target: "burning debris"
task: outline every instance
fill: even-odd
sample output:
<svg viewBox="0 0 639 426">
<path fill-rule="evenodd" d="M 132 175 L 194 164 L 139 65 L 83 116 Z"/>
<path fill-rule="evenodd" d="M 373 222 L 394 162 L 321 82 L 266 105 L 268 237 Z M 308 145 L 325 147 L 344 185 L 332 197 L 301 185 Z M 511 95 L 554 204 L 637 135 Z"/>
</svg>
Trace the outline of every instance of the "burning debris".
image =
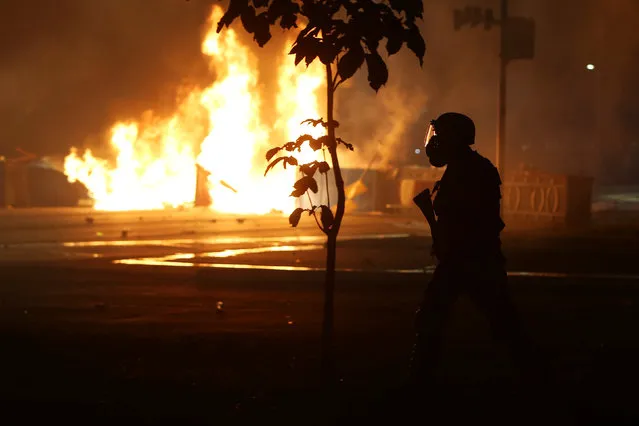
<svg viewBox="0 0 639 426">
<path fill-rule="evenodd" d="M 222 181 L 221 179 L 220 184 L 229 189 L 233 192 L 236 193 L 238 192 L 235 188 L 230 185 L 223 180 Z"/>
</svg>

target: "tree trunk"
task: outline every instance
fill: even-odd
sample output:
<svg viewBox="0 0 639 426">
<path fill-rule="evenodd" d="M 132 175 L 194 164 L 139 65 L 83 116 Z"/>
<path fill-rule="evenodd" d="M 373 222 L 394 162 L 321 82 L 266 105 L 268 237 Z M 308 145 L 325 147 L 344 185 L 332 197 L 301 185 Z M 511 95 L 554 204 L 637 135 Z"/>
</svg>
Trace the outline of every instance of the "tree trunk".
<svg viewBox="0 0 639 426">
<path fill-rule="evenodd" d="M 335 366 L 333 350 L 334 320 L 334 298 L 337 237 L 340 229 L 345 207 L 345 194 L 344 183 L 337 154 L 337 148 L 333 115 L 334 98 L 333 77 L 330 63 L 326 68 L 327 96 L 327 130 L 330 144 L 329 149 L 338 195 L 337 206 L 332 227 L 327 233 L 327 254 L 324 299 L 324 314 L 321 340 L 322 352 L 322 362 L 323 377 L 328 381 L 333 381 L 335 372 Z"/>
<path fill-rule="evenodd" d="M 322 353 L 321 358 L 323 377 L 328 383 L 334 381 L 335 368 L 335 363 L 333 353 L 334 315 L 334 296 L 335 280 L 336 250 L 337 234 L 329 231 L 327 241 L 325 282 L 324 285 L 324 298 L 323 321 L 321 344 Z"/>
</svg>

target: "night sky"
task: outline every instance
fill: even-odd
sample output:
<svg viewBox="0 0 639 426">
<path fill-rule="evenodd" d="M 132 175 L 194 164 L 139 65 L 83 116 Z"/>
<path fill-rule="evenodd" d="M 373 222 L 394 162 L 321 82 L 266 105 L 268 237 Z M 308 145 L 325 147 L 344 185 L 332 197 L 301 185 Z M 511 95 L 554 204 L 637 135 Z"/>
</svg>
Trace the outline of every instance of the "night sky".
<svg viewBox="0 0 639 426">
<path fill-rule="evenodd" d="M 116 119 L 137 118 L 147 108 L 170 114 L 178 87 L 187 81 L 209 85 L 212 80 L 200 51 L 200 42 L 212 1 L 197 0 L 56 0 L 33 0 L 28 2 L 0 1 L 0 154 L 11 156 L 16 146 L 43 155 L 64 155 L 71 145 L 85 146 L 104 145 L 104 133 Z M 639 31 L 635 30 L 639 15 L 638 0 L 511 0 L 511 14 L 534 18 L 537 25 L 537 54 L 534 60 L 513 62 L 509 69 L 508 159 L 511 166 L 524 162 L 534 167 L 570 173 L 601 170 L 608 182 L 639 182 L 636 164 L 639 158 Z M 420 143 L 428 120 L 443 111 L 456 110 L 470 114 L 478 124 L 478 149 L 493 158 L 497 103 L 498 29 L 468 28 L 455 32 L 452 25 L 452 10 L 466 4 L 498 8 L 498 1 L 426 0 L 426 15 L 423 27 L 428 49 L 423 70 L 407 53 L 392 60 L 390 87 L 401 95 L 396 98 L 406 106 L 400 118 L 388 116 L 388 105 L 374 104 L 375 94 L 367 88 L 363 74 L 347 91 L 358 94 L 357 102 L 366 102 L 370 110 L 365 116 L 358 113 L 351 96 L 343 96 L 338 111 L 351 141 L 357 145 L 372 143 L 360 130 L 370 122 L 401 119 L 406 124 L 400 152 L 406 157 Z M 596 117 L 600 116 L 602 144 L 593 147 Z M 585 65 L 591 62 L 597 65 L 595 72 L 587 72 Z M 380 105 L 379 115 L 371 105 Z"/>
</svg>

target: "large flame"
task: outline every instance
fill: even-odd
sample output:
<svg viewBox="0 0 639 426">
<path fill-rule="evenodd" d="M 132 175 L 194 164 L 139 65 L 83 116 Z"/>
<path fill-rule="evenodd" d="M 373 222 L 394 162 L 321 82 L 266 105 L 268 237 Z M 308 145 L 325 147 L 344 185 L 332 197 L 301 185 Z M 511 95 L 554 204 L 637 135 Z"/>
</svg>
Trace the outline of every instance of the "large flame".
<svg viewBox="0 0 639 426">
<path fill-rule="evenodd" d="M 96 157 L 88 149 L 81 156 L 74 147 L 65 159 L 65 173 L 70 181 L 80 181 L 86 186 L 95 202 L 95 208 L 105 210 L 129 210 L 154 209 L 191 205 L 195 199 L 196 163 L 209 172 L 209 188 L 214 209 L 221 212 L 238 213 L 266 213 L 273 210 L 290 211 L 296 201 L 288 195 L 296 176 L 294 169 L 275 168 L 264 178 L 264 154 L 271 146 L 295 139 L 306 132 L 318 137 L 324 132 L 323 128 L 299 124 L 303 119 L 320 117 L 317 94 L 324 86 L 322 66 L 295 67 L 287 51 L 283 52 L 280 62 L 275 109 L 278 117 L 269 127 L 261 121 L 262 100 L 258 83 L 258 59 L 247 45 L 243 45 L 234 29 L 228 29 L 217 34 L 216 26 L 224 11 L 216 5 L 210 17 L 210 28 L 202 44 L 202 50 L 216 76 L 215 82 L 204 90 L 192 89 L 184 96 L 175 114 L 167 119 L 156 119 L 151 116 L 138 122 L 115 123 L 111 133 L 111 145 L 116 155 L 115 165 Z M 313 161 L 320 154 L 306 149 L 296 155 L 301 162 Z M 276 136 L 285 140 L 269 140 Z"/>
<path fill-rule="evenodd" d="M 311 118 L 319 118 L 318 107 L 319 103 L 318 94 L 325 86 L 324 81 L 325 75 L 321 66 L 313 62 L 304 72 L 300 72 L 301 65 L 296 67 L 287 55 L 288 50 L 283 53 L 283 59 L 279 71 L 277 106 L 277 113 L 280 118 L 275 125 L 282 130 L 288 141 L 293 141 L 303 134 L 309 134 L 316 138 L 323 135 L 326 131 L 321 125 L 315 126 L 309 123 L 301 124 L 304 120 Z M 315 152 L 305 143 L 302 147 L 301 152 L 294 153 L 300 164 L 311 162 L 317 160 L 322 160 L 320 152 Z M 313 197 L 309 191 L 308 196 L 313 198 L 311 204 L 318 205 L 327 203 L 326 195 L 321 192 Z M 293 182 L 297 176 L 293 173 L 288 173 L 286 177 L 288 182 Z"/>
</svg>

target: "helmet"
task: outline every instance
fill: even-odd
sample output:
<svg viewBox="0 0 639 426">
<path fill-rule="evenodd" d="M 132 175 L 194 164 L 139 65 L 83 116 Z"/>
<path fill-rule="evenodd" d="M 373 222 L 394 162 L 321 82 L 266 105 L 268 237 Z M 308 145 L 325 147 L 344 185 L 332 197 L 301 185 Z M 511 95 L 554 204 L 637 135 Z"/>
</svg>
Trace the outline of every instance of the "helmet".
<svg viewBox="0 0 639 426">
<path fill-rule="evenodd" d="M 466 145 L 470 145 L 474 144 L 475 136 L 475 126 L 473 120 L 464 114 L 452 112 L 441 114 L 436 120 L 431 121 L 436 135 L 443 139 L 462 143 Z"/>
</svg>

